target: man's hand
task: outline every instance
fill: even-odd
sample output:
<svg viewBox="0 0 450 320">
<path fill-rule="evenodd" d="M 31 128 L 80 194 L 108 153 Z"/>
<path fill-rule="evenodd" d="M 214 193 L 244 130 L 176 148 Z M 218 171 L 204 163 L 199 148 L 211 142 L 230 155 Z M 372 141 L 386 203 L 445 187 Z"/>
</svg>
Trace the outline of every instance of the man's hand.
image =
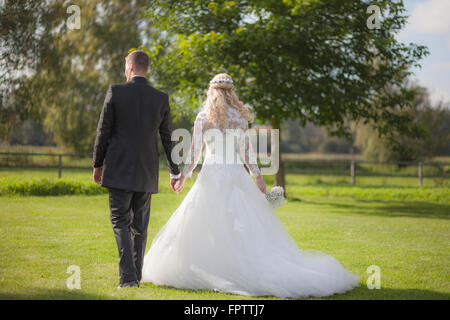
<svg viewBox="0 0 450 320">
<path fill-rule="evenodd" d="M 183 189 L 185 180 L 186 178 L 185 176 L 181 175 L 180 178 L 175 181 L 173 187 L 171 188 L 175 191 L 174 192 L 178 193 Z"/>
<path fill-rule="evenodd" d="M 267 190 L 266 189 L 266 185 L 262 176 L 263 175 L 260 175 L 256 177 L 256 183 L 258 187 L 262 193 L 266 194 Z"/>
<path fill-rule="evenodd" d="M 175 185 L 175 183 L 180 179 L 170 178 L 170 183 L 171 189 L 175 192 L 176 192 Z"/>
<path fill-rule="evenodd" d="M 101 183 L 102 175 L 102 167 L 98 167 L 100 168 L 94 168 L 93 171 L 93 179 L 95 183 L 99 184 Z"/>
</svg>

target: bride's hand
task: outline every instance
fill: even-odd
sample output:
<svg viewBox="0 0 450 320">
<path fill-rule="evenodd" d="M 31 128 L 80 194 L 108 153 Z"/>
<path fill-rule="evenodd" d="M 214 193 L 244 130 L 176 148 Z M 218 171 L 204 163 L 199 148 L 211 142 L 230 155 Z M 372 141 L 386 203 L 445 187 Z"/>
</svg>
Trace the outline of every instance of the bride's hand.
<svg viewBox="0 0 450 320">
<path fill-rule="evenodd" d="M 256 183 L 258 187 L 263 194 L 266 194 L 266 185 L 262 176 L 263 175 L 260 175 L 256 177 Z"/>
<path fill-rule="evenodd" d="M 178 193 L 183 189 L 185 180 L 186 178 L 185 176 L 181 175 L 179 179 L 175 182 L 174 188 L 176 192 L 177 193 Z"/>
</svg>

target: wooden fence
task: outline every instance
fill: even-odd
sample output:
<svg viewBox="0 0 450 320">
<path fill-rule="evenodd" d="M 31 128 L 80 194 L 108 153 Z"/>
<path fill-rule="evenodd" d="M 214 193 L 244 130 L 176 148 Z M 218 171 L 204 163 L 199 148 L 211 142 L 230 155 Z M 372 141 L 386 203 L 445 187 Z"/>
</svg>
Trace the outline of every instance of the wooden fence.
<svg viewBox="0 0 450 320">
<path fill-rule="evenodd" d="M 284 160 L 286 172 L 291 173 L 326 175 L 334 175 L 349 176 L 352 185 L 356 183 L 357 176 L 374 176 L 417 177 L 418 181 L 418 186 L 422 186 L 424 178 L 438 177 L 446 179 L 450 173 L 450 162 L 440 162 L 434 161 L 423 162 L 401 161 L 379 162 L 350 159 L 288 159 Z M 63 169 L 83 169 L 92 168 L 92 155 L 68 154 L 44 153 L 8 152 L 0 152 L 0 167 L 43 168 L 54 168 L 58 170 L 58 177 L 61 177 Z M 161 162 L 162 166 L 166 166 L 165 155 L 161 153 Z"/>
</svg>

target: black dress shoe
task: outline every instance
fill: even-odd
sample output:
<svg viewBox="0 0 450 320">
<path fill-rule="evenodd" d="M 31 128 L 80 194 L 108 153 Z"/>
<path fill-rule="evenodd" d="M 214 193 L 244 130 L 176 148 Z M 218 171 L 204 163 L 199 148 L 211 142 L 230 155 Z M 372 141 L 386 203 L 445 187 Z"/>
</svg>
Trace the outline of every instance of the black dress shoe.
<svg viewBox="0 0 450 320">
<path fill-rule="evenodd" d="M 119 284 L 118 289 L 122 288 L 131 287 L 139 287 L 139 282 L 137 281 L 130 281 L 132 282 L 128 282 Z"/>
</svg>

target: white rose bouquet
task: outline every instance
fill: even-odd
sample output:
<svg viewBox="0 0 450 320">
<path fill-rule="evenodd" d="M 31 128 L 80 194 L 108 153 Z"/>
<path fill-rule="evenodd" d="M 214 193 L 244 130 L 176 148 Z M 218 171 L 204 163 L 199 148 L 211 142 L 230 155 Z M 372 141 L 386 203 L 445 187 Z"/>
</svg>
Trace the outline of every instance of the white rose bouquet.
<svg viewBox="0 0 450 320">
<path fill-rule="evenodd" d="M 277 209 L 278 208 L 283 204 L 285 200 L 284 195 L 284 189 L 280 186 L 276 186 L 270 189 L 270 191 L 266 191 L 266 195 L 265 196 L 273 210 Z"/>
</svg>

